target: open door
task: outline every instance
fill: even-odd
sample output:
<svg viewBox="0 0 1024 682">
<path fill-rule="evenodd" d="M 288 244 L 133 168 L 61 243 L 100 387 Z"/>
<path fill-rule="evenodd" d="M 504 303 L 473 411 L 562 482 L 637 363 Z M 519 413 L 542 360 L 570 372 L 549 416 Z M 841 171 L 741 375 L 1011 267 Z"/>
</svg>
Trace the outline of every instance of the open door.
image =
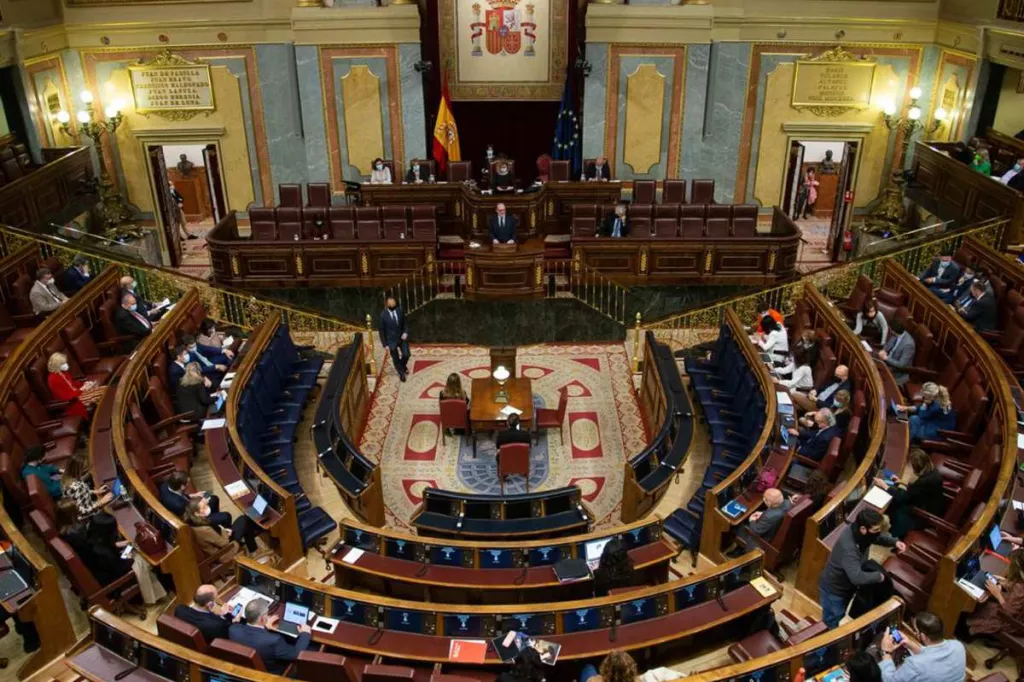
<svg viewBox="0 0 1024 682">
<path fill-rule="evenodd" d="M 218 224 L 227 214 L 227 203 L 221 180 L 221 173 L 218 150 L 216 144 L 209 144 L 204 147 L 203 153 L 204 161 L 214 217 L 214 225 Z"/>
<path fill-rule="evenodd" d="M 783 211 L 795 220 L 799 217 L 797 213 L 796 199 L 802 175 L 801 171 L 806 148 L 800 141 L 793 141 L 790 148 L 789 161 L 784 199 Z"/>
<path fill-rule="evenodd" d="M 837 185 L 835 201 L 830 228 L 829 239 L 831 260 L 835 262 L 839 260 L 842 252 L 843 235 L 850 225 L 853 213 L 853 197 L 854 175 L 859 147 L 858 142 L 846 142 L 844 148 L 843 160 Z"/>
<path fill-rule="evenodd" d="M 183 222 L 183 215 L 170 195 L 169 186 L 169 179 L 161 145 L 145 145 L 150 165 L 151 180 L 154 190 L 156 215 L 167 249 L 170 267 L 178 267 L 182 259 L 182 248 L 180 234 L 184 228 Z"/>
</svg>

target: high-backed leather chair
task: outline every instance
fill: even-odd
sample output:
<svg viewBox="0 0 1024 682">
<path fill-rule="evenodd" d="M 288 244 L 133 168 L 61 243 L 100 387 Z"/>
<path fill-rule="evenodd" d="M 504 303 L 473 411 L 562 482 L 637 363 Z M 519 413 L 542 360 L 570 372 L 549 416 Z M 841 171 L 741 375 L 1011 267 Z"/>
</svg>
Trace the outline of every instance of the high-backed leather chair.
<svg viewBox="0 0 1024 682">
<path fill-rule="evenodd" d="M 529 492 L 530 462 L 530 443 L 513 442 L 502 445 L 498 450 L 498 474 L 501 492 L 503 495 L 506 478 L 511 475 L 523 476 L 525 482 L 526 492 Z"/>
<path fill-rule="evenodd" d="M 748 238 L 757 236 L 756 224 L 757 225 L 758 210 L 756 205 L 748 204 L 732 205 L 732 217 L 733 231 L 734 235 Z"/>
<path fill-rule="evenodd" d="M 714 204 L 715 181 L 712 179 L 695 179 L 691 181 L 690 203 L 697 204 Z"/>
<path fill-rule="evenodd" d="M 515 178 L 518 186 L 521 180 L 516 173 L 516 166 L 514 160 L 506 159 L 494 159 L 489 164 L 488 168 L 492 182 L 496 175 L 499 164 L 503 162 L 507 163 L 510 172 Z"/>
<path fill-rule="evenodd" d="M 837 304 L 839 308 L 847 317 L 851 319 L 855 318 L 856 314 L 862 311 L 867 301 L 873 297 L 873 292 L 874 286 L 872 280 L 865 275 L 860 275 L 857 279 L 854 287 L 846 301 L 841 302 Z"/>
<path fill-rule="evenodd" d="M 29 294 L 34 282 L 33 278 L 25 273 L 21 273 L 10 286 L 12 299 L 15 306 L 15 314 L 20 315 L 31 316 L 34 321 L 40 319 L 35 314 L 30 299 Z"/>
<path fill-rule="evenodd" d="M 552 159 L 550 154 L 544 153 L 539 156 L 536 161 L 536 167 L 538 179 L 542 182 L 547 182 L 549 178 L 550 166 Z"/>
<path fill-rule="evenodd" d="M 226 662 L 264 672 L 268 671 L 263 660 L 254 648 L 221 638 L 216 638 L 209 644 L 209 654 Z"/>
<path fill-rule="evenodd" d="M 367 665 L 363 672 L 362 682 L 396 682 L 414 680 L 416 677 L 416 671 L 412 668 L 400 666 L 375 664 L 377 665 Z"/>
<path fill-rule="evenodd" d="M 447 168 L 447 178 L 449 182 L 466 182 L 472 179 L 472 161 L 449 161 Z"/>
<path fill-rule="evenodd" d="M 552 160 L 549 169 L 549 182 L 560 182 L 570 180 L 570 162 L 567 160 Z"/>
<path fill-rule="evenodd" d="M 705 226 L 704 219 L 699 217 L 682 217 L 679 222 L 679 237 L 686 239 L 702 239 L 706 236 L 704 232 Z"/>
<path fill-rule="evenodd" d="M 4 160 L 0 166 L 8 180 L 11 181 L 17 180 L 25 175 L 23 168 L 18 162 L 16 158 L 9 158 L 11 159 Z"/>
<path fill-rule="evenodd" d="M 632 200 L 634 204 L 654 204 L 656 197 L 656 182 L 653 180 L 636 180 L 634 183 Z"/>
<path fill-rule="evenodd" d="M 651 229 L 653 212 L 653 206 L 650 204 L 634 204 L 629 205 L 628 210 L 629 236 L 638 237 L 649 237 L 651 233 Z"/>
<path fill-rule="evenodd" d="M 276 209 L 277 223 L 277 240 L 282 241 L 296 241 L 302 238 L 302 209 L 298 207 L 282 207 Z"/>
<path fill-rule="evenodd" d="M 279 194 L 279 207 L 297 208 L 301 208 L 302 204 L 302 194 L 301 185 L 297 184 L 278 184 Z"/>
<path fill-rule="evenodd" d="M 931 367 L 932 356 L 934 348 L 934 336 L 931 330 L 923 323 L 917 323 L 912 320 L 908 320 L 909 324 L 905 325 L 906 330 L 910 332 L 914 339 L 916 344 L 914 361 L 913 366 L 918 367 L 927 368 Z"/>
<path fill-rule="evenodd" d="M 329 234 L 329 228 L 327 214 L 327 208 L 319 207 L 307 207 L 302 209 L 302 237 L 305 239 L 320 239 Z"/>
<path fill-rule="evenodd" d="M 541 429 L 559 429 L 561 442 L 565 445 L 564 432 L 564 424 L 567 410 L 568 396 L 568 390 L 564 387 L 559 390 L 559 400 L 556 409 L 546 408 L 538 408 L 535 412 L 534 426 L 535 442 L 537 441 L 536 434 Z"/>
<path fill-rule="evenodd" d="M 706 230 L 708 238 L 727 238 L 731 236 L 731 225 L 729 219 L 725 218 L 708 218 L 706 222 Z"/>
<path fill-rule="evenodd" d="M 668 218 L 669 219 L 678 220 L 679 214 L 679 204 L 659 204 L 654 206 L 654 216 L 655 220 Z"/>
<path fill-rule="evenodd" d="M 680 208 L 680 215 L 682 219 L 691 218 L 697 218 L 703 224 L 707 217 L 707 204 L 698 204 L 691 202 L 690 204 L 682 205 Z"/>
<path fill-rule="evenodd" d="M 411 206 L 412 232 L 413 239 L 419 241 L 432 241 L 436 240 L 436 206 L 429 204 L 421 204 Z"/>
<path fill-rule="evenodd" d="M 20 405 L 14 401 L 8 401 L 3 412 L 4 421 L 15 439 L 25 451 L 34 446 L 44 447 L 45 453 L 45 461 L 49 463 L 58 462 L 68 459 L 74 454 L 77 443 L 77 435 L 53 437 L 49 433 L 45 433 L 47 440 L 44 441 L 28 419 Z"/>
<path fill-rule="evenodd" d="M 111 584 L 100 586 L 97 580 L 70 546 L 58 536 L 46 541 L 51 556 L 68 579 L 75 593 L 90 606 L 97 605 L 115 614 L 120 614 L 125 604 L 139 595 L 138 583 L 133 571 L 129 571 Z"/>
<path fill-rule="evenodd" d="M 55 504 L 48 490 L 42 480 L 36 474 L 30 474 L 24 478 L 26 487 L 32 508 L 42 513 L 52 520 L 56 519 Z"/>
<path fill-rule="evenodd" d="M 653 237 L 660 239 L 673 239 L 678 236 L 679 228 L 679 221 L 673 218 L 656 218 L 654 224 Z"/>
<path fill-rule="evenodd" d="M 355 678 L 349 673 L 347 656 L 327 652 L 306 650 L 299 653 L 296 663 L 295 674 L 298 679 L 308 682 L 320 682 L 324 680 L 334 680 L 338 682 L 357 682 Z M 366 667 L 363 662 L 360 668 Z"/>
<path fill-rule="evenodd" d="M 573 235 L 582 237 L 593 236 L 596 234 L 597 225 L 596 218 L 596 206 L 592 204 L 573 204 L 571 207 L 571 230 Z"/>
<path fill-rule="evenodd" d="M 3 450 L 0 454 L 0 482 L 2 482 L 4 491 L 12 496 L 19 508 L 25 509 L 31 506 L 31 501 L 28 495 L 28 491 L 26 487 L 20 471 L 20 461 L 17 467 L 12 461 L 12 454 Z"/>
<path fill-rule="evenodd" d="M 375 206 L 368 207 L 358 207 L 355 209 L 357 236 L 360 241 L 377 241 L 381 239 L 381 227 L 380 208 Z"/>
<path fill-rule="evenodd" d="M 384 235 L 385 240 L 394 241 L 404 239 L 407 233 L 407 207 L 403 205 L 387 205 L 382 207 Z"/>
<path fill-rule="evenodd" d="M 396 170 L 394 162 L 392 159 L 382 159 L 382 165 L 386 168 L 390 170 L 393 185 L 394 184 L 400 184 L 404 179 L 404 172 L 400 175 L 396 174 Z"/>
<path fill-rule="evenodd" d="M 61 330 L 61 335 L 64 339 L 66 346 L 83 372 L 88 375 L 106 374 L 108 377 L 118 370 L 127 358 L 123 355 L 116 355 L 102 356 L 99 347 L 80 318 L 75 318 Z M 104 341 L 104 345 L 109 349 L 112 344 Z"/>
<path fill-rule="evenodd" d="M 207 653 L 208 645 L 200 630 L 187 622 L 180 620 L 168 614 L 161 614 L 157 620 L 157 626 L 158 634 L 161 638 L 188 649 L 202 653 Z"/>
<path fill-rule="evenodd" d="M 352 206 L 332 206 L 328 209 L 328 213 L 331 239 L 342 241 L 354 241 L 356 237 L 353 210 Z"/>
<path fill-rule="evenodd" d="M 56 527 L 53 519 L 43 512 L 33 508 L 28 514 L 29 520 L 38 535 L 46 541 L 58 536 Z"/>
<path fill-rule="evenodd" d="M 331 207 L 331 191 L 330 184 L 326 183 L 309 183 L 307 186 L 307 206 L 311 207 L 326 208 Z"/>
<path fill-rule="evenodd" d="M 732 205 L 728 204 L 709 204 L 707 210 L 707 217 L 709 220 L 714 219 L 725 219 L 731 222 L 732 216 Z"/>
<path fill-rule="evenodd" d="M 919 375 L 912 374 L 904 386 L 905 393 L 915 402 L 921 402 L 920 392 L 924 382 L 932 380 L 939 385 L 946 387 L 951 394 L 955 391 L 963 378 L 969 375 L 969 370 L 974 369 L 965 347 L 962 345 L 957 347 L 950 359 L 942 363 L 942 367 L 936 376 L 929 371 Z"/>
<path fill-rule="evenodd" d="M 686 193 L 686 184 L 685 180 L 677 179 L 666 179 L 663 184 L 662 204 L 687 204 Z"/>
</svg>

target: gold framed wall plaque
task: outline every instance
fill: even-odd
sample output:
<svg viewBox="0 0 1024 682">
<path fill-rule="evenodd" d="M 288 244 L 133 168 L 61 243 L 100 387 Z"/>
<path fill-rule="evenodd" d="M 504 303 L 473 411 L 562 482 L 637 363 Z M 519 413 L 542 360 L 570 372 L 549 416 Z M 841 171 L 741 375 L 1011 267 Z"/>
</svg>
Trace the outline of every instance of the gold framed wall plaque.
<svg viewBox="0 0 1024 682">
<path fill-rule="evenodd" d="M 203 112 L 214 112 L 216 108 L 209 64 L 192 62 L 166 51 L 149 62 L 128 66 L 136 112 L 144 115 L 155 114 L 174 120 L 184 120 Z"/>
<path fill-rule="evenodd" d="M 859 57 L 846 51 L 841 47 L 836 47 L 812 58 L 795 61 L 791 106 L 795 109 L 806 109 L 821 116 L 837 116 L 849 110 L 863 110 L 870 107 L 876 66 L 876 62 Z"/>
</svg>

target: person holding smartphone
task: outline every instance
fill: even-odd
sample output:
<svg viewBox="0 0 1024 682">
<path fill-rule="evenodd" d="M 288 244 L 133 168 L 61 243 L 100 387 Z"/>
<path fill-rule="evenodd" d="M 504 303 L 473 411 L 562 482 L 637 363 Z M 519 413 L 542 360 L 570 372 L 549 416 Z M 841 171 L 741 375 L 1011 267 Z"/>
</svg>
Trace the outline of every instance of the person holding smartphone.
<svg viewBox="0 0 1024 682">
<path fill-rule="evenodd" d="M 203 584 L 196 589 L 192 603 L 189 607 L 180 603 L 173 612 L 174 617 L 198 628 L 208 644 L 217 638 L 228 639 L 230 625 L 241 620 L 240 614 L 236 616 L 231 606 L 217 601 L 217 590 L 213 585 Z"/>
<path fill-rule="evenodd" d="M 883 659 L 881 663 L 882 682 L 964 682 L 966 674 L 966 650 L 962 643 L 954 639 L 945 639 L 942 620 L 933 613 L 922 611 L 913 618 L 912 633 L 918 642 L 902 636 L 899 632 L 886 631 L 880 643 Z M 911 653 L 897 669 L 892 657 L 893 651 L 902 645 Z M 903 640 L 897 643 L 897 635 Z"/>
<path fill-rule="evenodd" d="M 1024 618 L 1024 551 L 1015 543 L 1016 548 L 1011 552 L 1006 577 L 990 576 L 986 581 L 985 586 L 991 597 L 986 603 L 982 604 L 966 621 L 971 636 L 992 635 L 1006 628 L 1006 622 L 999 615 L 1000 610 L 1017 619 Z M 1008 537 L 1011 543 L 1017 538 Z"/>
</svg>

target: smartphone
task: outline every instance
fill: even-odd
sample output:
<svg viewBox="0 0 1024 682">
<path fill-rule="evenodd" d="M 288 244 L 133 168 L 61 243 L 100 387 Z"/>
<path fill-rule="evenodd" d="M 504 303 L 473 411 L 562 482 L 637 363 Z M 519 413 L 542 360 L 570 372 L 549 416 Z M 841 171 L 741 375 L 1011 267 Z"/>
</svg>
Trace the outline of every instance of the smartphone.
<svg viewBox="0 0 1024 682">
<path fill-rule="evenodd" d="M 233 609 L 232 612 L 232 616 L 233 618 L 238 616 L 242 612 L 243 608 L 242 604 L 236 604 Z"/>
<path fill-rule="evenodd" d="M 894 626 L 890 628 L 890 634 L 895 644 L 901 644 L 903 641 L 903 637 L 897 628 Z"/>
</svg>

